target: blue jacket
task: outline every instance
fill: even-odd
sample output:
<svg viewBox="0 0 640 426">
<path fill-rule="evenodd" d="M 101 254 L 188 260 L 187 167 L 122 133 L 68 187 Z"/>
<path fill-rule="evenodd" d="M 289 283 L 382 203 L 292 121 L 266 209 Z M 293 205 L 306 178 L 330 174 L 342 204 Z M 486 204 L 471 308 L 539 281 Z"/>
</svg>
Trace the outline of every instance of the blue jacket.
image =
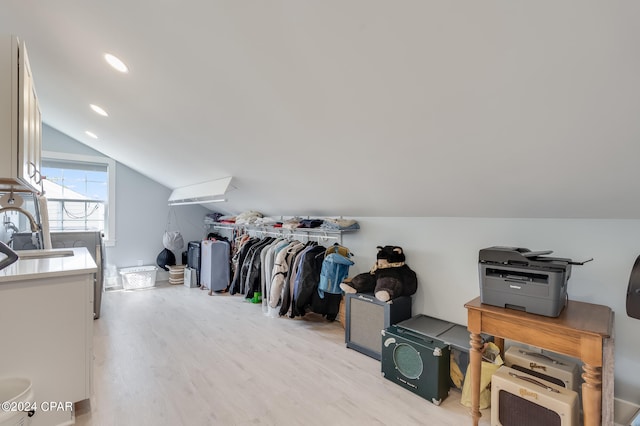
<svg viewBox="0 0 640 426">
<path fill-rule="evenodd" d="M 349 267 L 355 263 L 350 259 L 338 253 L 331 253 L 325 256 L 322 266 L 319 285 L 318 286 L 318 294 L 322 299 L 324 296 L 324 292 L 335 294 L 341 294 L 340 284 L 348 275 Z"/>
</svg>

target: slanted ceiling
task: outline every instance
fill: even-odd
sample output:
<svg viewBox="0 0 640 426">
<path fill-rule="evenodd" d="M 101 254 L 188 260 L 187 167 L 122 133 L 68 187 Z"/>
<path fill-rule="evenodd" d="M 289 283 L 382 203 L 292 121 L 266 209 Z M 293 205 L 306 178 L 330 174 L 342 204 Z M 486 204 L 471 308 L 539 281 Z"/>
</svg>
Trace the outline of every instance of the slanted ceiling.
<svg viewBox="0 0 640 426">
<path fill-rule="evenodd" d="M 0 17 L 1 32 L 17 34 L 26 41 L 45 123 L 173 189 L 232 175 L 234 183 L 225 203 L 207 206 L 232 213 L 252 209 L 275 215 L 420 216 L 640 218 L 640 180 L 637 166 L 640 150 L 640 1 L 388 1 L 354 0 L 326 1 L 193 1 L 138 1 L 4 0 Z M 100 56 L 106 51 L 117 55 L 129 65 L 131 73 L 122 76 L 109 68 Z M 88 110 L 90 102 L 103 106 L 111 115 L 105 119 Z M 98 134 L 97 141 L 85 136 L 86 129 Z"/>
</svg>

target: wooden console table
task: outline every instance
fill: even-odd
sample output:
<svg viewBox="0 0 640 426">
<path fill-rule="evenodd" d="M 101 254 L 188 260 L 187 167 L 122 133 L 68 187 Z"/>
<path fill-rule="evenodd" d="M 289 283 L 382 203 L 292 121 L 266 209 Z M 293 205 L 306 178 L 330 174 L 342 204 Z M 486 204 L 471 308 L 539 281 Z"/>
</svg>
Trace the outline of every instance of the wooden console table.
<svg viewBox="0 0 640 426">
<path fill-rule="evenodd" d="M 541 316 L 511 309 L 482 304 L 479 297 L 465 304 L 468 311 L 468 329 L 471 334 L 470 369 L 473 424 L 477 426 L 481 415 L 479 408 L 481 361 L 483 345 L 480 333 L 493 335 L 499 348 L 504 351 L 504 339 L 509 339 L 580 359 L 584 363 L 583 368 L 582 401 L 585 426 L 601 425 L 602 401 L 602 383 L 603 349 L 606 341 L 613 333 L 613 312 L 606 306 L 574 301 L 570 301 L 557 318 Z M 612 392 L 607 397 L 613 398 Z"/>
</svg>

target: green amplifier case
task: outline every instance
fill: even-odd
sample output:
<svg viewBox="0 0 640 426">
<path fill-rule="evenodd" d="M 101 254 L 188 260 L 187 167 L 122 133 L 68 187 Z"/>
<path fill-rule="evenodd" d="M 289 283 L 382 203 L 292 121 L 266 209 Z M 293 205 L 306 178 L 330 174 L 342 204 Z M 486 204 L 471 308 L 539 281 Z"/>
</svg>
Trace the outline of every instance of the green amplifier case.
<svg viewBox="0 0 640 426">
<path fill-rule="evenodd" d="M 382 352 L 381 367 L 383 377 L 438 405 L 448 396 L 450 385 L 449 373 L 450 369 L 450 345 L 439 340 L 396 325 L 392 325 L 382 331 Z"/>
<path fill-rule="evenodd" d="M 470 334 L 466 326 L 457 324 L 425 315 L 421 314 L 395 324 L 399 327 L 413 331 L 431 338 L 435 338 L 449 345 L 451 349 L 450 369 L 451 387 L 462 390 L 465 376 L 469 362 L 470 344 Z M 483 333 L 481 336 L 483 343 L 493 341 L 494 337 Z"/>
</svg>

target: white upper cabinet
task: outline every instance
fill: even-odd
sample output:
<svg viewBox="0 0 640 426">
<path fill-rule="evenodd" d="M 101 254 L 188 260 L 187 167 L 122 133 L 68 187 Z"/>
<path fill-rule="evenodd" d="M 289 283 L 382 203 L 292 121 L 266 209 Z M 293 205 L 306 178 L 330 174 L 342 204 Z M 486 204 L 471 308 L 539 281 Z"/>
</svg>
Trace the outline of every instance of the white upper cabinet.
<svg viewBox="0 0 640 426">
<path fill-rule="evenodd" d="M 33 78 L 24 42 L 20 42 L 16 36 L 4 35 L 0 37 L 0 150 L 2 154 L 0 158 L 0 190 L 13 189 L 19 191 L 39 191 L 41 187 L 41 151 L 42 129 L 41 115 Z"/>
</svg>

